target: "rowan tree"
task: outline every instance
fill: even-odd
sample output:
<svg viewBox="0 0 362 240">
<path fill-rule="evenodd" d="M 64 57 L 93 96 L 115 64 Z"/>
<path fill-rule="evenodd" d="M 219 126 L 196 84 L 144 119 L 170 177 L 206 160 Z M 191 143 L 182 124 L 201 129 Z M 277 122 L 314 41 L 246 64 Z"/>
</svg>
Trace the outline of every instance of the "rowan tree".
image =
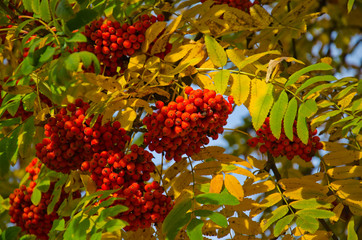
<svg viewBox="0 0 362 240">
<path fill-rule="evenodd" d="M 358 239 L 362 234 L 362 181 L 361 153 L 362 104 L 361 57 L 361 1 L 347 0 L 320 1 L 306 0 L 200 0 L 169 1 L 41 0 L 8 0 L 0 2 L 0 59 L 1 104 L 0 109 L 0 231 L 2 239 L 192 239 Z M 250 115 L 244 118 L 234 119 L 241 110 Z M 237 121 L 236 128 L 224 127 L 231 121 Z M 227 140 L 223 146 L 217 139 Z"/>
</svg>

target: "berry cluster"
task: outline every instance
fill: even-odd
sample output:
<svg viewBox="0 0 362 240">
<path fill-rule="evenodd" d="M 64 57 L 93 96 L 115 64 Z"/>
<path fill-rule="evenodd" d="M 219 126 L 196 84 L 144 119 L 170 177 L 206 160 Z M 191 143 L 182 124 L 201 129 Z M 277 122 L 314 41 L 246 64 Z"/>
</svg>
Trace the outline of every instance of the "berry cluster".
<svg viewBox="0 0 362 240">
<path fill-rule="evenodd" d="M 120 197 L 124 199 L 117 201 L 117 203 L 128 207 L 127 211 L 120 214 L 116 217 L 128 222 L 130 224 L 123 229 L 126 231 L 135 231 L 139 229 L 149 228 L 152 223 L 162 223 L 166 216 L 172 209 L 174 205 L 172 201 L 171 197 L 167 196 L 163 194 L 164 190 L 158 183 L 157 181 L 147 184 L 134 182 L 127 187 L 113 195 L 116 197 Z"/>
<path fill-rule="evenodd" d="M 144 136 L 144 143 L 147 144 L 150 150 L 159 153 L 166 152 L 166 160 L 171 160 L 180 161 L 183 154 L 191 155 L 200 151 L 200 147 L 209 143 L 208 137 L 212 137 L 213 139 L 217 139 L 219 134 L 223 132 L 223 127 L 226 123 L 228 116 L 232 111 L 232 100 L 230 97 L 229 102 L 224 99 L 222 95 L 216 93 L 214 90 L 203 89 L 194 90 L 190 87 L 186 87 L 185 92 L 189 98 L 185 99 L 180 95 L 173 101 L 169 102 L 166 107 L 164 102 L 160 101 L 156 102 L 157 112 L 147 116 L 143 119 L 143 123 L 147 126 L 148 131 Z"/>
<path fill-rule="evenodd" d="M 55 182 L 52 182 L 47 192 L 42 194 L 41 200 L 38 205 L 34 205 L 31 200 L 31 196 L 36 185 L 36 183 L 32 180 L 37 178 L 41 164 L 36 157 L 25 170 L 30 174 L 29 178 L 31 181 L 28 187 L 26 185 L 22 185 L 9 195 L 10 204 L 9 213 L 11 217 L 10 221 L 20 227 L 21 227 L 23 232 L 36 235 L 38 239 L 48 239 L 48 233 L 52 227 L 53 221 L 59 218 L 58 214 L 56 213 L 60 205 L 69 195 L 63 190 L 58 201 L 55 205 L 53 212 L 51 214 L 47 214 L 47 207 L 52 200 L 52 193 L 54 189 Z M 73 198 L 80 198 L 80 191 L 73 194 Z"/>
<path fill-rule="evenodd" d="M 113 150 L 117 152 L 121 151 L 125 146 L 126 142 L 130 140 L 130 136 L 126 135 L 126 131 L 122 128 L 119 122 L 115 122 L 112 124 L 109 122 L 101 126 L 102 117 L 98 117 L 93 127 L 89 127 L 93 117 L 85 118 L 85 112 L 89 107 L 89 103 L 84 103 L 81 99 L 77 99 L 74 104 L 68 104 L 67 108 L 62 108 L 56 116 L 49 118 L 48 123 L 44 125 L 46 139 L 45 137 L 41 143 L 36 144 L 36 153 L 38 158 L 49 168 L 55 171 L 64 173 L 68 173 L 72 170 L 79 169 L 84 161 L 92 159 L 94 153 L 99 153 L 103 151 Z"/>
<path fill-rule="evenodd" d="M 323 147 L 319 137 L 314 135 L 317 135 L 317 130 L 311 131 L 313 130 L 309 129 L 309 134 L 310 138 L 307 144 L 302 143 L 300 139 L 297 137 L 296 122 L 294 120 L 293 132 L 294 136 L 291 142 L 286 136 L 283 128 L 279 139 L 276 139 L 273 135 L 271 131 L 269 121 L 269 117 L 267 117 L 264 123 L 260 129 L 256 131 L 257 136 L 248 140 L 247 142 L 250 147 L 256 147 L 259 143 L 263 144 L 258 148 L 261 153 L 269 152 L 273 157 L 284 156 L 291 160 L 298 155 L 307 162 L 311 161 L 312 157 L 315 155 L 316 151 L 322 149 Z"/>
<path fill-rule="evenodd" d="M 149 184 L 144 184 L 151 178 L 150 174 L 155 170 L 155 166 L 152 161 L 153 155 L 146 150 L 134 144 L 130 147 L 131 153 L 125 154 L 122 152 L 116 153 L 113 151 L 104 151 L 99 154 L 95 152 L 91 161 L 83 161 L 81 169 L 84 171 L 90 171 L 92 180 L 96 183 L 99 190 L 119 189 L 114 195 L 114 197 L 120 197 L 124 199 L 118 200 L 113 204 L 119 204 L 127 206 L 129 209 L 115 217 L 126 221 L 130 224 L 123 230 L 130 231 L 135 231 L 140 228 L 146 228 L 150 227 L 152 223 L 157 223 L 162 222 L 172 208 L 171 198 L 163 195 L 164 189 L 156 182 Z"/>
<path fill-rule="evenodd" d="M 127 66 L 129 57 L 133 55 L 136 52 L 140 50 L 141 46 L 145 39 L 145 32 L 151 25 L 157 21 L 164 21 L 164 15 L 159 15 L 156 17 L 152 15 L 142 15 L 139 20 L 131 25 L 127 23 L 122 23 L 115 21 L 101 19 L 93 21 L 91 24 L 86 26 L 83 34 L 87 37 L 88 41 L 87 43 L 79 43 L 77 51 L 85 51 L 94 52 L 101 64 L 102 72 L 104 69 L 105 76 L 112 76 L 117 74 L 117 66 L 124 70 Z M 168 43 L 165 52 L 157 54 L 162 58 L 171 50 L 172 45 Z M 86 70 L 93 72 L 94 70 L 92 65 L 90 68 Z"/>
<path fill-rule="evenodd" d="M 226 4 L 231 7 L 237 8 L 248 13 L 249 13 L 251 7 L 256 4 L 260 4 L 259 3 L 257 0 L 253 2 L 250 2 L 250 0 L 214 0 L 214 4 L 217 5 Z M 202 4 L 203 3 L 207 0 L 201 0 Z"/>
</svg>

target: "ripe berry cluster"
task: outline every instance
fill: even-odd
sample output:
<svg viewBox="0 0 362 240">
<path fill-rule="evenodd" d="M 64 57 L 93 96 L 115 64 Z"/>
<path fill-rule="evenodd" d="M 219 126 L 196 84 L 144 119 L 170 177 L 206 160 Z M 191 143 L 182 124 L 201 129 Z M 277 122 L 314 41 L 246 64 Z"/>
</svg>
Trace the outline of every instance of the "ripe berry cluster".
<svg viewBox="0 0 362 240">
<path fill-rule="evenodd" d="M 42 164 L 35 158 L 26 169 L 26 170 L 30 175 L 29 179 L 31 180 L 28 187 L 26 185 L 22 185 L 9 195 L 10 204 L 9 213 L 11 217 L 10 221 L 20 227 L 21 227 L 23 232 L 36 235 L 38 239 L 48 239 L 48 233 L 52 227 L 53 221 L 59 218 L 57 211 L 60 205 L 69 195 L 63 190 L 61 193 L 59 200 L 55 205 L 53 212 L 51 214 L 47 214 L 47 207 L 52 200 L 52 193 L 54 189 L 55 182 L 52 182 L 47 192 L 42 194 L 41 200 L 38 205 L 34 205 L 31 200 L 31 196 L 36 185 L 36 183 L 32 180 L 38 178 L 39 168 Z M 80 198 L 80 191 L 73 194 L 73 198 Z"/>
<path fill-rule="evenodd" d="M 319 137 L 314 135 L 317 135 L 317 130 L 311 131 L 313 130 L 309 129 L 309 134 L 310 138 L 307 144 L 302 143 L 300 139 L 297 137 L 297 133 L 296 126 L 297 122 L 294 120 L 293 132 L 294 136 L 291 142 L 286 136 L 283 128 L 279 139 L 276 139 L 273 135 L 271 131 L 269 121 L 269 117 L 267 117 L 264 123 L 260 129 L 256 131 L 257 137 L 248 140 L 247 142 L 250 147 L 256 147 L 259 143 L 263 144 L 258 148 L 261 153 L 269 152 L 274 157 L 282 156 L 286 156 L 290 160 L 299 155 L 301 158 L 307 162 L 311 161 L 312 157 L 315 155 L 316 151 L 322 149 L 323 147 Z"/>
<path fill-rule="evenodd" d="M 228 116 L 232 111 L 232 100 L 227 101 L 219 94 L 212 90 L 205 89 L 205 90 L 198 89 L 194 90 L 190 87 L 186 87 L 185 92 L 189 98 L 185 99 L 179 95 L 175 100 L 170 102 L 166 105 L 161 101 L 156 102 L 157 112 L 147 116 L 143 119 L 143 123 L 147 126 L 148 131 L 144 136 L 144 143 L 147 144 L 150 150 L 159 153 L 166 152 L 166 160 L 171 160 L 180 161 L 182 156 L 186 153 L 189 156 L 200 151 L 200 147 L 209 143 L 208 137 L 212 137 L 213 139 L 217 139 L 219 134 L 223 132 L 223 127 L 226 123 Z"/>
<path fill-rule="evenodd" d="M 81 170 L 90 172 L 92 180 L 103 190 L 115 189 L 127 187 L 130 183 L 134 182 L 141 183 L 150 179 L 150 174 L 155 170 L 155 166 L 152 160 L 152 154 L 135 144 L 130 147 L 131 151 L 128 155 L 122 152 L 108 151 L 103 151 L 100 153 L 94 153 L 92 159 L 82 162 Z"/>
<path fill-rule="evenodd" d="M 217 5 L 226 4 L 230 6 L 231 7 L 237 8 L 241 10 L 249 13 L 251 7 L 256 4 L 260 4 L 259 3 L 257 0 L 253 2 L 250 2 L 250 0 L 214 0 L 214 3 Z M 201 0 L 202 4 L 203 3 L 207 0 Z"/>
<path fill-rule="evenodd" d="M 126 221 L 130 224 L 123 229 L 126 231 L 135 231 L 140 228 L 142 229 L 151 227 L 151 223 L 162 223 L 165 218 L 172 209 L 174 205 L 172 201 L 171 197 L 167 196 L 163 194 L 164 190 L 156 181 L 152 181 L 154 182 L 148 184 L 132 182 L 129 186 L 123 189 L 123 191 L 119 191 L 113 196 L 125 199 L 117 201 L 117 203 L 128 207 L 128 211 L 121 213 L 116 217 Z"/>
<path fill-rule="evenodd" d="M 124 70 L 128 62 L 129 57 L 139 50 L 140 50 L 142 42 L 145 40 L 145 32 L 151 25 L 157 21 L 164 21 L 164 16 L 160 15 L 156 16 L 142 15 L 139 20 L 131 25 L 127 23 L 122 23 L 115 21 L 101 19 L 93 21 L 91 24 L 86 26 L 83 34 L 87 37 L 88 41 L 87 43 L 79 43 L 78 50 L 76 51 L 85 51 L 94 52 L 101 64 L 102 72 L 104 69 L 105 76 L 112 76 L 117 74 L 117 66 Z M 171 49 L 172 45 L 168 44 L 166 48 L 166 53 L 160 53 L 159 56 L 163 58 Z M 91 67 L 87 70 L 92 72 L 95 70 Z"/>
<path fill-rule="evenodd" d="M 157 223 L 162 222 L 172 208 L 171 198 L 163 195 L 164 189 L 156 182 L 147 185 L 145 182 L 151 179 L 150 174 L 155 170 L 155 166 L 152 161 L 153 155 L 146 150 L 134 144 L 130 147 L 131 153 L 125 154 L 122 152 L 116 153 L 113 151 L 104 151 L 99 154 L 95 152 L 91 161 L 83 161 L 81 169 L 84 171 L 90 171 L 92 180 L 96 183 L 99 190 L 119 189 L 114 195 L 114 197 L 122 197 L 124 200 L 117 200 L 114 204 L 126 205 L 130 209 L 120 214 L 115 218 L 123 219 L 130 224 L 123 230 L 130 231 L 135 231 L 140 228 L 146 228 L 150 227 L 152 223 Z"/>
<path fill-rule="evenodd" d="M 93 117 L 85 118 L 85 111 L 89 108 L 89 104 L 84 102 L 80 99 L 76 99 L 75 104 L 68 104 L 67 108 L 62 108 L 56 116 L 49 118 L 48 123 L 44 126 L 46 138 L 36 145 L 36 153 L 38 158 L 49 168 L 57 172 L 68 173 L 72 170 L 79 169 L 84 161 L 92 159 L 94 153 L 99 153 L 103 151 L 113 150 L 117 152 L 121 151 L 125 146 L 126 142 L 130 140 L 130 136 L 126 135 L 126 131 L 122 128 L 119 122 L 115 122 L 112 124 L 109 122 L 101 126 L 102 117 L 98 117 L 96 122 L 93 127 L 89 127 Z"/>
</svg>

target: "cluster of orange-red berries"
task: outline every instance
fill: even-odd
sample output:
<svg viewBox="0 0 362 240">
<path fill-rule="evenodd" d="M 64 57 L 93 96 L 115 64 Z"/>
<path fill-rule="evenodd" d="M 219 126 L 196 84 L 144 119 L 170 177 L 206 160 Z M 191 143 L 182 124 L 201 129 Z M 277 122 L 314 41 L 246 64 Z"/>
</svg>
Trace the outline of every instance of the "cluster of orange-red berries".
<svg viewBox="0 0 362 240">
<path fill-rule="evenodd" d="M 122 151 L 130 138 L 119 122 L 115 122 L 112 124 L 109 122 L 101 126 L 102 117 L 98 117 L 93 127 L 89 127 L 93 117 L 85 119 L 86 111 L 89 107 L 89 104 L 84 102 L 80 99 L 76 99 L 75 104 L 68 104 L 67 108 L 63 108 L 53 117 L 49 118 L 48 123 L 44 125 L 46 139 L 45 137 L 41 143 L 36 144 L 36 155 L 47 167 L 57 172 L 68 173 L 72 170 L 80 169 L 82 163 L 87 160 L 91 160 L 95 153 L 112 150 L 116 152 Z"/>
<path fill-rule="evenodd" d="M 264 153 L 269 152 L 273 157 L 284 156 L 291 160 L 296 156 L 298 156 L 307 162 L 311 161 L 312 157 L 315 155 L 316 151 L 322 149 L 323 145 L 320 141 L 320 137 L 316 136 L 317 130 L 311 131 L 313 130 L 309 129 L 309 134 L 310 138 L 307 144 L 302 143 L 300 139 L 297 137 L 296 122 L 294 120 L 293 132 L 294 136 L 292 142 L 287 138 L 283 128 L 279 140 L 274 136 L 271 131 L 269 122 L 270 118 L 268 117 L 260 129 L 256 131 L 257 137 L 251 138 L 247 142 L 250 147 L 256 147 L 260 142 L 259 152 Z"/>
<path fill-rule="evenodd" d="M 231 7 L 237 8 L 241 10 L 249 13 L 251 7 L 256 4 L 259 4 L 259 1 L 256 1 L 252 2 L 249 0 L 214 0 L 214 4 L 218 5 L 225 4 L 229 5 Z M 203 3 L 207 0 L 201 0 L 202 4 Z"/>
<path fill-rule="evenodd" d="M 57 211 L 60 205 L 70 194 L 62 190 L 59 199 L 55 205 L 53 210 L 49 215 L 47 212 L 47 206 L 51 203 L 55 182 L 50 183 L 50 186 L 47 192 L 42 193 L 40 203 L 36 205 L 32 203 L 31 198 L 33 191 L 36 186 L 36 180 L 40 171 L 41 162 L 35 157 L 25 170 L 30 174 L 28 180 L 30 180 L 29 186 L 22 185 L 9 195 L 9 204 L 10 202 L 9 214 L 11 217 L 10 221 L 20 227 L 21 227 L 23 232 L 36 235 L 37 239 L 45 240 L 49 239 L 48 234 L 52 227 L 53 221 L 59 218 Z M 73 193 L 73 198 L 80 198 L 80 191 Z"/>
<path fill-rule="evenodd" d="M 189 156 L 200 151 L 200 147 L 209 143 L 208 137 L 212 137 L 213 139 L 217 139 L 219 134 L 223 133 L 223 126 L 226 125 L 227 118 L 232 111 L 232 98 L 229 98 L 229 102 L 221 95 L 212 90 L 205 89 L 205 90 L 198 89 L 194 90 L 190 87 L 186 87 L 185 92 L 188 96 L 186 100 L 182 96 L 178 96 L 175 101 L 171 101 L 166 105 L 161 101 L 156 101 L 156 107 L 159 109 L 151 115 L 146 116 L 142 121 L 146 126 L 148 131 L 144 136 L 144 143 L 148 145 L 149 149 L 158 153 L 165 153 L 167 160 L 181 161 L 182 155 L 186 154 Z"/>
<path fill-rule="evenodd" d="M 151 25 L 157 21 L 164 21 L 165 17 L 161 14 L 157 16 L 149 15 L 144 14 L 140 18 L 140 19 L 131 25 L 127 23 L 122 23 L 115 21 L 101 19 L 93 21 L 91 24 L 86 26 L 83 34 L 87 37 L 88 41 L 87 43 L 79 43 L 77 51 L 85 51 L 94 52 L 101 64 L 101 67 L 106 76 L 112 76 L 117 74 L 117 66 L 124 70 L 128 62 L 128 57 L 132 56 L 134 53 L 140 51 L 141 45 L 145 40 L 145 32 Z M 162 58 L 171 50 L 172 46 L 171 44 L 167 44 L 165 51 L 155 55 Z M 93 66 L 91 66 L 87 71 L 94 71 Z"/>
</svg>

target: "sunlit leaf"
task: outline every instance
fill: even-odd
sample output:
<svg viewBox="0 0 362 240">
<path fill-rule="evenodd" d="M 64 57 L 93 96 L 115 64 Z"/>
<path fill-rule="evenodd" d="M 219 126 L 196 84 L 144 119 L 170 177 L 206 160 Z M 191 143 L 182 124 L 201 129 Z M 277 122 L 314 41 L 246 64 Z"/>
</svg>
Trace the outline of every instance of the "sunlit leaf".
<svg viewBox="0 0 362 240">
<path fill-rule="evenodd" d="M 234 98 L 235 103 L 238 105 L 240 105 L 244 103 L 247 99 L 249 95 L 250 89 L 250 79 L 247 75 L 237 74 L 231 74 L 231 75 L 233 79 L 233 83 L 231 87 L 231 94 Z"/>
<path fill-rule="evenodd" d="M 209 192 L 212 193 L 220 193 L 222 189 L 223 183 L 223 178 L 224 178 L 223 174 L 218 174 L 216 175 L 211 179 L 210 184 Z"/>
<path fill-rule="evenodd" d="M 240 201 L 242 201 L 244 197 L 244 192 L 242 187 L 239 181 L 236 177 L 232 176 L 233 175 L 226 174 L 225 177 L 224 183 L 227 190 Z"/>
<path fill-rule="evenodd" d="M 288 213 L 289 209 L 287 205 L 284 205 L 277 208 L 277 209 L 273 211 L 271 217 L 270 217 L 267 219 L 263 219 L 261 223 L 261 227 L 263 232 L 265 232 L 274 222 L 283 217 Z"/>
<path fill-rule="evenodd" d="M 283 120 L 284 125 L 283 125 L 285 133 L 289 140 L 294 141 L 293 126 L 297 111 L 297 100 L 294 98 L 293 98 L 289 101 L 288 105 L 284 118 L 284 122 Z"/>
<path fill-rule="evenodd" d="M 318 64 L 311 65 L 304 68 L 298 71 L 291 75 L 285 85 L 285 87 L 289 86 L 295 83 L 299 78 L 300 77 L 306 73 L 310 72 L 311 71 L 328 70 L 332 70 L 333 68 L 329 65 L 325 63 L 316 63 Z"/>
<path fill-rule="evenodd" d="M 287 94 L 284 90 L 280 95 L 278 99 L 274 104 L 271 110 L 270 117 L 270 128 L 274 136 L 279 140 L 280 136 L 282 126 L 282 122 L 283 118 L 288 106 L 288 96 Z"/>
<path fill-rule="evenodd" d="M 252 123 L 255 130 L 261 129 L 260 128 L 264 122 L 274 101 L 273 94 L 273 86 L 274 85 L 265 83 L 265 81 L 262 81 L 255 79 L 252 82 L 251 95 L 250 106 L 249 110 L 252 118 Z"/>
<path fill-rule="evenodd" d="M 208 54 L 212 62 L 213 62 L 215 66 L 219 67 L 223 67 L 227 62 L 227 57 L 225 52 L 223 48 L 214 38 L 209 35 L 205 34 L 205 42 Z"/>
<path fill-rule="evenodd" d="M 284 217 L 277 222 L 273 231 L 274 236 L 278 236 L 282 233 L 286 226 L 288 226 L 294 218 L 294 215 L 288 215 Z"/>
<path fill-rule="evenodd" d="M 201 240 L 203 239 L 202 232 L 202 228 L 204 224 L 204 223 L 202 220 L 194 218 L 194 220 L 193 218 L 189 224 L 188 223 L 187 230 L 187 235 L 189 236 L 190 240 Z"/>
</svg>

